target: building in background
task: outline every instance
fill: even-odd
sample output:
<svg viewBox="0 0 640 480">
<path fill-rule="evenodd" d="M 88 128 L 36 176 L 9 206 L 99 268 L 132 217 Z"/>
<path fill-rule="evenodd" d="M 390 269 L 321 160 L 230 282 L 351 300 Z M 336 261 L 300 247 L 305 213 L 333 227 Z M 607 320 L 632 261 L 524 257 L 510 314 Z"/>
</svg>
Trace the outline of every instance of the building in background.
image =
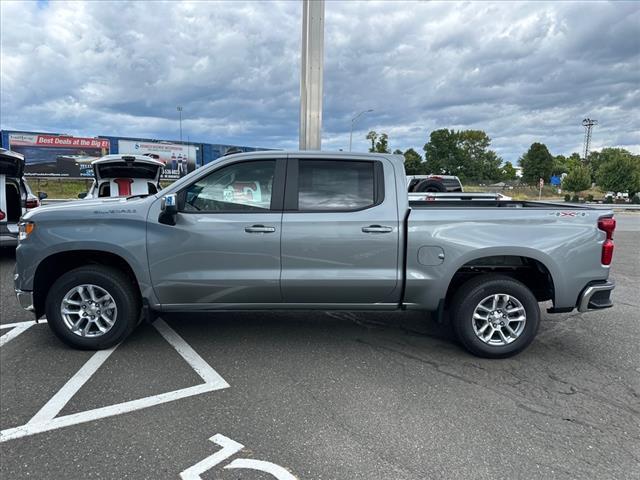
<svg viewBox="0 0 640 480">
<path fill-rule="evenodd" d="M 22 153 L 25 157 L 25 175 L 37 177 L 57 177 L 78 178 L 94 176 L 90 165 L 92 161 L 106 154 L 124 154 L 131 153 L 146 155 L 161 160 L 165 165 L 164 179 L 177 179 L 201 166 L 216 160 L 232 149 L 247 152 L 267 149 L 256 147 L 232 145 L 171 141 L 156 139 L 129 137 L 100 136 L 92 137 L 77 137 L 61 134 L 2 130 L 0 134 L 2 147 Z"/>
</svg>

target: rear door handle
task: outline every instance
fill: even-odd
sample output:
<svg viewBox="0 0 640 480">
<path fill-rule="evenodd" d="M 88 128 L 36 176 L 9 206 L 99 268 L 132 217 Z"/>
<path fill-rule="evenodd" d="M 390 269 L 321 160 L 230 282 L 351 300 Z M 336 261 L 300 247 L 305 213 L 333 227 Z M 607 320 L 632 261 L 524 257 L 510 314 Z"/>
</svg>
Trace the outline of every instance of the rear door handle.
<svg viewBox="0 0 640 480">
<path fill-rule="evenodd" d="M 272 233 L 276 231 L 275 227 L 260 225 L 251 225 L 253 226 L 249 226 L 245 227 L 245 232 L 250 233 Z"/>
<path fill-rule="evenodd" d="M 390 233 L 394 230 L 393 229 L 392 227 L 377 225 L 371 225 L 366 227 L 362 227 L 362 232 L 367 233 Z"/>
</svg>

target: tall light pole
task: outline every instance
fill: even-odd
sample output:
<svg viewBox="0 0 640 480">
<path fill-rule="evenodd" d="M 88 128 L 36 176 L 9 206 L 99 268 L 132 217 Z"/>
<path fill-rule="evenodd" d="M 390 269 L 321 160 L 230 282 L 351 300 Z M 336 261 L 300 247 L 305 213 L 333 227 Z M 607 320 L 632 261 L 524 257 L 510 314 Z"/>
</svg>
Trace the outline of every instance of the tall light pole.
<svg viewBox="0 0 640 480">
<path fill-rule="evenodd" d="M 353 151 L 352 150 L 352 138 L 354 126 L 356 121 L 363 115 L 374 111 L 373 109 L 367 109 L 369 110 L 362 111 L 355 116 L 351 119 L 351 126 L 349 142 L 349 152 Z"/>
<path fill-rule="evenodd" d="M 181 106 L 177 106 L 177 110 L 179 113 L 179 126 L 180 138 L 180 142 L 182 142 L 182 115 L 183 107 Z"/>
<path fill-rule="evenodd" d="M 321 133 L 323 102 L 324 31 L 324 15 L 325 7 L 324 0 L 302 0 L 303 6 L 300 92 L 300 127 L 299 144 L 301 150 L 321 150 Z"/>
</svg>

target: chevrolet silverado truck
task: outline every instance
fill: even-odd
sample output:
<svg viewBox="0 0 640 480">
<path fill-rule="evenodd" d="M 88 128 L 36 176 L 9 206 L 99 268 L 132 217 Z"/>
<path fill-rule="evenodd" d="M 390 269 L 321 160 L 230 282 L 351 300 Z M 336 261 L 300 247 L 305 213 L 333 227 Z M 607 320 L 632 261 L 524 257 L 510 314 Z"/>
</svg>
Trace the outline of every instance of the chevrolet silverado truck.
<svg viewBox="0 0 640 480">
<path fill-rule="evenodd" d="M 166 312 L 196 312 L 222 310 L 344 310 L 370 311 L 415 310 L 430 312 L 437 320 L 450 322 L 461 344 L 473 354 L 495 359 L 520 353 L 534 339 L 541 319 L 539 302 L 548 302 L 550 313 L 609 308 L 614 284 L 608 280 L 613 251 L 614 217 L 610 211 L 537 202 L 499 201 L 494 199 L 409 201 L 402 155 L 269 151 L 230 155 L 189 174 L 158 194 L 81 201 L 42 207 L 26 214 L 21 221 L 16 258 L 15 288 L 20 304 L 39 318 L 46 315 L 49 326 L 63 342 L 80 349 L 104 349 L 123 341 L 142 320 L 151 321 Z"/>
</svg>

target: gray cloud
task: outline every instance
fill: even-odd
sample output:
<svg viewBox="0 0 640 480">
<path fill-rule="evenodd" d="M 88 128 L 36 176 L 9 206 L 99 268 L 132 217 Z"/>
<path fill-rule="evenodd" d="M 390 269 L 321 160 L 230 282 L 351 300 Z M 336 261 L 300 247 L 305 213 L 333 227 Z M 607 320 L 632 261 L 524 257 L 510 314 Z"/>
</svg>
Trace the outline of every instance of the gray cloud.
<svg viewBox="0 0 640 480">
<path fill-rule="evenodd" d="M 547 143 L 554 154 L 580 151 L 583 131 L 580 122 L 586 115 L 601 121 L 594 135 L 594 147 L 621 146 L 640 153 L 640 7 L 633 2 L 474 3 L 326 2 L 324 100 L 323 149 L 347 148 L 351 115 L 370 107 L 376 111 L 362 118 L 354 138 L 357 149 L 366 149 L 365 131 L 372 129 L 389 132 L 392 148 L 422 147 L 430 131 L 437 128 L 481 128 L 493 138 L 493 145 L 505 160 L 515 161 L 534 140 Z M 192 140 L 289 148 L 298 146 L 300 3 L 137 2 L 38 3 L 1 2 L 1 126 L 5 129 L 45 130 L 90 135 L 102 134 L 177 138 L 177 105 L 184 106 L 184 131 Z"/>
</svg>

